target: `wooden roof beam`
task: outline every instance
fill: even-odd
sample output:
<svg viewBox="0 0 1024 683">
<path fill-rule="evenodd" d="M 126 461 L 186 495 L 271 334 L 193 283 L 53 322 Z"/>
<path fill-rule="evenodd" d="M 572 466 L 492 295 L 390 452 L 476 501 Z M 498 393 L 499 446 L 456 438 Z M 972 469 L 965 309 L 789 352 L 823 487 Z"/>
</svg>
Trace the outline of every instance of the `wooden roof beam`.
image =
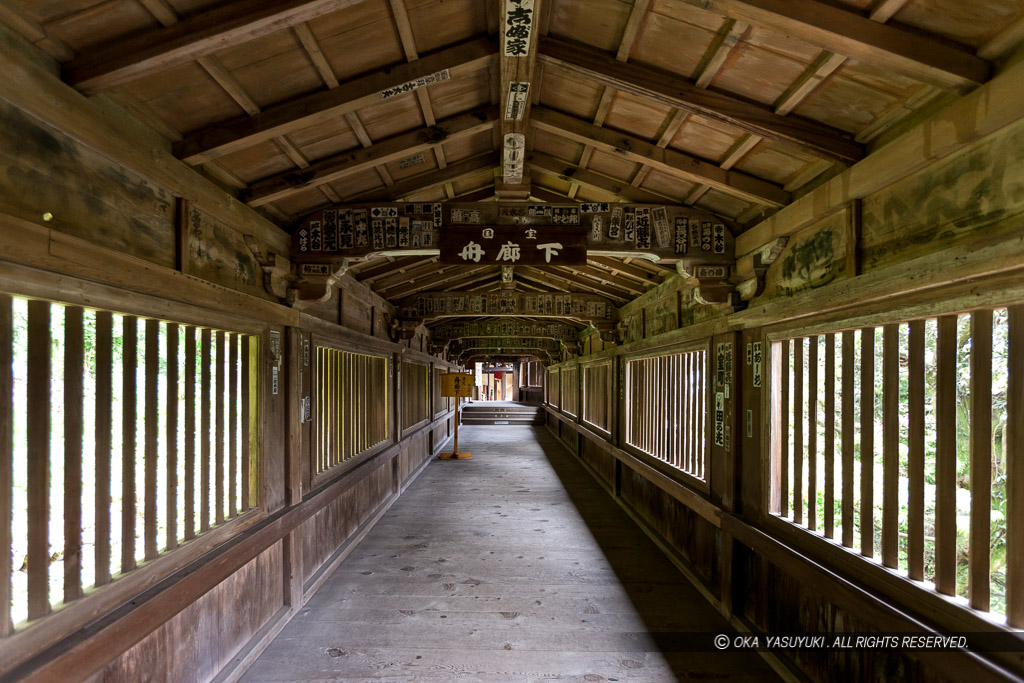
<svg viewBox="0 0 1024 683">
<path fill-rule="evenodd" d="M 975 55 L 967 49 L 949 42 L 882 23 L 883 13 L 874 18 L 812 0 L 716 0 L 712 3 L 702 0 L 682 0 L 688 4 L 808 42 L 829 51 L 887 70 L 894 71 L 936 87 L 965 94 L 988 80 L 991 71 L 989 63 Z"/>
<path fill-rule="evenodd" d="M 427 259 L 435 263 L 438 257 L 410 256 L 395 258 L 391 256 L 380 258 L 375 258 L 355 264 L 347 271 L 360 282 L 371 283 L 376 279 L 397 272 L 401 272 L 421 264 Z"/>
<path fill-rule="evenodd" d="M 174 67 L 332 12 L 357 4 L 360 0 L 235 0 L 168 26 L 142 32 L 126 39 L 109 41 L 106 45 L 67 63 L 64 69 L 64 80 L 86 94 L 94 94 Z"/>
<path fill-rule="evenodd" d="M 497 108 L 489 108 L 450 118 L 433 126 L 398 135 L 357 150 L 335 155 L 319 160 L 302 171 L 287 171 L 254 183 L 244 194 L 243 198 L 249 205 L 258 206 L 297 194 L 309 188 L 332 182 L 340 178 L 369 170 L 414 154 L 432 149 L 444 143 L 465 138 L 492 129 L 497 123 Z"/>
<path fill-rule="evenodd" d="M 494 266 L 487 266 L 459 267 L 455 270 L 443 272 L 434 277 L 392 288 L 381 295 L 390 300 L 394 300 L 403 298 L 425 290 L 447 289 L 452 287 L 470 284 L 495 276 Z"/>
<path fill-rule="evenodd" d="M 500 46 L 499 55 L 500 75 L 499 96 L 500 100 L 503 165 L 502 176 L 506 184 L 518 184 L 522 182 L 524 172 L 525 136 L 530 115 L 531 98 L 529 93 L 518 93 L 519 88 L 531 89 L 537 62 L 538 38 L 541 31 L 537 25 L 546 0 L 513 0 L 502 4 L 502 10 L 499 14 L 500 34 Z M 514 96 L 520 100 L 510 105 L 509 98 Z"/>
<path fill-rule="evenodd" d="M 496 59 L 494 43 L 486 38 L 478 38 L 440 51 L 411 62 L 380 70 L 366 76 L 347 81 L 336 87 L 291 99 L 268 107 L 257 117 L 242 116 L 191 132 L 175 145 L 175 155 L 190 164 L 199 164 L 277 137 L 336 119 L 358 109 L 381 101 L 380 92 L 446 70 L 451 79 L 483 69 Z"/>
<path fill-rule="evenodd" d="M 554 174 L 567 181 L 574 182 L 610 193 L 623 200 L 632 202 L 662 204 L 676 200 L 638 188 L 633 187 L 626 181 L 617 179 L 592 171 L 580 168 L 574 164 L 568 163 L 542 153 L 532 153 L 527 158 L 527 164 L 532 168 Z M 534 191 L 533 196 L 553 202 L 579 201 L 565 197 L 550 198 L 541 195 Z"/>
<path fill-rule="evenodd" d="M 698 87 L 687 79 L 652 68 L 623 63 L 599 50 L 578 44 L 547 38 L 541 43 L 539 60 L 572 73 L 663 104 L 719 121 L 812 155 L 850 164 L 864 157 L 864 148 L 841 131 L 818 123 L 778 115 L 769 107 Z"/>
<path fill-rule="evenodd" d="M 539 269 L 521 265 L 517 269 L 517 276 L 526 279 L 556 287 L 560 285 L 571 290 L 589 292 L 596 294 L 624 303 L 633 299 L 632 293 L 620 289 L 612 285 L 603 285 L 563 271 L 555 272 L 550 269 Z"/>
<path fill-rule="evenodd" d="M 626 263 L 613 257 L 592 255 L 588 255 L 588 263 L 596 264 L 597 267 L 608 270 L 613 274 L 619 274 L 639 281 L 649 286 L 660 284 L 661 279 L 657 276 L 642 268 Z"/>
<path fill-rule="evenodd" d="M 457 182 L 473 175 L 478 174 L 485 169 L 494 169 L 499 165 L 492 151 L 485 154 L 474 157 L 449 165 L 445 168 L 411 177 L 397 183 L 393 186 L 364 193 L 347 199 L 347 201 L 394 201 L 401 200 L 424 191 L 435 188 L 449 182 Z"/>
<path fill-rule="evenodd" d="M 647 289 L 644 285 L 639 285 L 633 280 L 615 275 L 610 272 L 597 267 L 586 265 L 588 266 L 560 266 L 555 268 L 556 272 L 570 272 L 594 281 L 599 285 L 606 284 L 613 286 L 637 296 L 644 293 Z M 655 286 L 656 282 L 649 282 L 649 286 Z"/>
<path fill-rule="evenodd" d="M 636 163 L 642 163 L 669 174 L 694 182 L 706 185 L 728 194 L 756 203 L 765 203 L 778 207 L 788 204 L 791 198 L 789 193 L 782 188 L 761 179 L 736 171 L 722 169 L 716 165 L 678 151 L 661 148 L 652 143 L 608 129 L 602 128 L 580 119 L 548 109 L 539 107 L 534 110 L 533 125 L 539 129 L 584 144 L 588 144 L 602 151 Z"/>
</svg>

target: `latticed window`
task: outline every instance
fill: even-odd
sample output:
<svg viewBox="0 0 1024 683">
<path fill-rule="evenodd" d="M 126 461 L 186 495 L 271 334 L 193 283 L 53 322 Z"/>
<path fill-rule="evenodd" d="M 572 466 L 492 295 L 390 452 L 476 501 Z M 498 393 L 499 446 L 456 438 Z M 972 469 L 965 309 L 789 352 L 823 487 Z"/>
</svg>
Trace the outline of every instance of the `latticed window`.
<svg viewBox="0 0 1024 683">
<path fill-rule="evenodd" d="M 666 463 L 702 481 L 706 481 L 707 448 L 707 351 L 703 349 L 646 357 L 628 361 L 626 365 L 626 440 L 629 445 Z"/>
<path fill-rule="evenodd" d="M 7 633 L 11 625 L 45 616 L 57 602 L 69 603 L 226 522 L 259 505 L 258 377 L 259 341 L 253 334 L 0 295 L 0 545 L 11 550 L 0 555 L 0 600 L 8 612 L 0 617 L 0 632 Z"/>
<path fill-rule="evenodd" d="M 943 594 L 965 596 L 973 608 L 997 615 L 1006 615 L 1011 545 L 1024 539 L 1024 519 L 1010 515 L 1015 496 L 1024 496 L 1024 491 L 1012 491 L 1009 425 L 1024 414 L 1024 307 L 983 310 L 773 339 L 771 349 L 777 383 L 772 387 L 773 433 L 770 502 L 773 514 L 903 573 Z"/>
</svg>

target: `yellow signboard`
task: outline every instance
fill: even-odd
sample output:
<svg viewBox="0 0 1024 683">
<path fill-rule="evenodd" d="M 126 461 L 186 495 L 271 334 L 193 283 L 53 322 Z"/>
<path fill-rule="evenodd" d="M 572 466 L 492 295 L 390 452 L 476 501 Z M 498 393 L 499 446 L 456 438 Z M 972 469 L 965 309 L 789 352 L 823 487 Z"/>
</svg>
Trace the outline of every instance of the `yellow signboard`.
<svg viewBox="0 0 1024 683">
<path fill-rule="evenodd" d="M 444 397 L 456 397 L 471 398 L 474 384 L 474 378 L 472 374 L 462 373 L 443 373 L 441 376 L 441 395 Z"/>
</svg>

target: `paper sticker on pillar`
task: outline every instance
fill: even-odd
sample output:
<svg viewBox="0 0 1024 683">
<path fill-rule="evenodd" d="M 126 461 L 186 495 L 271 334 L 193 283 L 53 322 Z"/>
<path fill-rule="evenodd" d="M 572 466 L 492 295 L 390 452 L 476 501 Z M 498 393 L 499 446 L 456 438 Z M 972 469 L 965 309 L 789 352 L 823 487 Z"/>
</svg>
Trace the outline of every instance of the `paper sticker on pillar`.
<svg viewBox="0 0 1024 683">
<path fill-rule="evenodd" d="M 510 82 L 508 88 L 506 106 L 504 119 L 508 121 L 522 121 L 526 107 L 530 86 L 530 82 Z"/>
<path fill-rule="evenodd" d="M 522 265 L 537 266 L 584 265 L 586 261 L 586 228 L 582 226 L 546 226 L 540 229 L 529 226 L 452 226 L 442 229 L 440 241 L 440 260 L 442 264 L 475 265 Z"/>
</svg>

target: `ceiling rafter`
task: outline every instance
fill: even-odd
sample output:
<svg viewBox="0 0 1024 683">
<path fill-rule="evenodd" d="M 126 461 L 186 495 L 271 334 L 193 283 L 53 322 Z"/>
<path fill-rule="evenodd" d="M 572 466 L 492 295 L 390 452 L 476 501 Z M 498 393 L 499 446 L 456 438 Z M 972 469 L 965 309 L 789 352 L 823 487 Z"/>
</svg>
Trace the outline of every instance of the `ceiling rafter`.
<svg viewBox="0 0 1024 683">
<path fill-rule="evenodd" d="M 289 171 L 275 175 L 252 184 L 243 197 L 249 205 L 257 206 L 288 197 L 346 176 L 376 168 L 386 163 L 435 148 L 444 142 L 461 139 L 489 130 L 497 124 L 497 111 L 494 107 L 446 119 L 433 127 L 423 128 L 398 135 L 363 148 L 334 155 L 318 160 L 301 173 Z"/>
<path fill-rule="evenodd" d="M 684 153 L 659 147 L 642 139 L 599 127 L 577 118 L 548 109 L 539 107 L 534 112 L 533 125 L 539 129 L 577 142 L 591 145 L 596 149 L 638 163 L 644 163 L 659 170 L 690 181 L 705 184 L 725 193 L 756 203 L 765 203 L 775 206 L 783 206 L 789 203 L 790 195 L 784 189 L 756 177 L 735 171 L 724 170 L 716 165 Z"/>
<path fill-rule="evenodd" d="M 606 269 L 613 274 L 620 274 L 638 281 L 646 286 L 654 286 L 661 283 L 660 278 L 643 269 L 623 262 L 612 257 L 608 257 L 592 255 L 588 255 L 588 262 L 600 268 Z"/>
<path fill-rule="evenodd" d="M 579 276 L 560 271 L 556 273 L 550 269 L 541 270 L 532 267 L 520 266 L 517 270 L 517 276 L 546 284 L 563 283 L 563 287 L 569 287 L 564 291 L 578 291 L 595 293 L 622 303 L 630 301 L 634 296 L 628 292 L 609 285 L 602 286 Z"/>
<path fill-rule="evenodd" d="M 632 187 L 628 182 L 610 177 L 593 171 L 578 168 L 575 164 L 571 164 L 542 153 L 533 153 L 526 158 L 528 165 L 538 170 L 554 174 L 567 181 L 574 181 L 582 185 L 608 192 L 625 201 L 641 203 L 655 203 L 676 202 L 677 200 L 639 188 Z M 566 201 L 566 197 L 559 197 L 548 201 Z M 533 196 L 543 199 L 547 199 L 534 191 Z"/>
<path fill-rule="evenodd" d="M 419 57 L 411 24 L 404 0 L 388 0 L 406 59 L 410 62 L 416 61 Z M 436 119 L 426 87 L 415 90 L 419 106 L 427 127 L 436 125 Z M 434 147 L 433 151 L 438 168 L 444 169 L 447 165 L 447 161 L 442 144 Z M 455 198 L 454 188 L 451 183 L 446 183 L 444 187 L 449 199 Z"/>
<path fill-rule="evenodd" d="M 560 266 L 555 268 L 555 271 L 570 272 L 595 281 L 599 284 L 608 284 L 630 293 L 635 296 L 642 294 L 646 291 L 646 287 L 639 285 L 634 281 L 629 279 L 617 276 L 609 272 L 593 266 L 585 265 L 583 266 Z M 648 283 L 652 286 L 656 283 Z"/>
<path fill-rule="evenodd" d="M 304 22 L 292 27 L 306 54 L 328 89 L 336 88 L 340 84 L 319 42 L 313 33 L 308 23 Z M 373 144 L 357 113 L 353 111 L 345 114 L 345 118 L 356 137 L 364 148 Z M 387 185 L 395 184 L 384 165 L 379 165 L 375 169 L 382 180 Z"/>
<path fill-rule="evenodd" d="M 877 7 L 877 18 L 872 18 L 814 0 L 717 0 L 710 4 L 705 0 L 682 0 L 688 4 L 802 40 L 838 54 L 887 70 L 896 72 L 934 86 L 965 94 L 989 79 L 990 64 L 967 49 L 936 38 L 882 23 L 888 10 L 898 10 L 897 3 L 884 3 Z"/>
<path fill-rule="evenodd" d="M 258 116 L 262 109 L 243 86 L 215 55 L 211 54 L 197 57 L 198 63 L 243 111 L 250 116 Z M 164 0 L 143 0 L 143 5 L 152 16 L 165 27 L 179 23 L 180 19 L 175 10 Z M 273 139 L 278 148 L 300 169 L 309 167 L 309 161 L 305 156 L 284 134 Z M 246 186 L 244 181 L 240 187 L 234 181 L 233 175 L 225 168 L 210 160 L 207 164 L 209 172 L 217 177 L 228 178 L 228 183 L 237 188 Z"/>
<path fill-rule="evenodd" d="M 385 298 L 393 300 L 399 300 L 423 291 L 436 291 L 440 287 L 447 289 L 474 283 L 486 278 L 494 276 L 493 266 L 456 266 L 457 270 L 446 271 L 432 278 L 389 289 Z"/>
<path fill-rule="evenodd" d="M 541 60 L 572 73 L 603 83 L 632 94 L 728 124 L 814 156 L 831 158 L 848 164 L 863 159 L 864 149 L 844 133 L 816 122 L 780 116 L 767 107 L 721 93 L 700 88 L 687 79 L 654 68 L 622 63 L 602 52 L 591 47 L 559 40 L 547 39 L 541 43 Z"/>
<path fill-rule="evenodd" d="M 414 256 L 399 257 L 387 256 L 368 259 L 354 265 L 347 271 L 361 282 L 371 283 L 376 279 L 386 276 L 395 272 L 402 272 L 434 257 Z"/>
<path fill-rule="evenodd" d="M 131 37 L 108 43 L 106 47 L 98 48 L 67 63 L 64 70 L 65 81 L 83 92 L 93 94 L 195 60 L 199 58 L 355 4 L 360 0 L 266 0 L 256 3 L 249 0 L 235 0 L 171 25 L 139 33 Z"/>
<path fill-rule="evenodd" d="M 616 55 L 616 59 L 623 62 L 627 62 L 634 46 L 651 0 L 636 0 L 631 8 Z M 606 86 L 602 93 L 593 122 L 596 126 L 603 126 L 609 110 L 614 99 L 615 89 L 611 86 Z M 579 168 L 584 169 L 588 167 L 593 151 L 591 146 L 585 145 L 578 164 Z M 579 182 L 573 181 L 570 187 L 569 196 L 574 198 L 579 188 Z"/>
<path fill-rule="evenodd" d="M 175 155 L 190 164 L 201 163 L 246 148 L 275 137 L 330 121 L 368 105 L 380 102 L 380 91 L 447 69 L 452 79 L 486 68 L 495 58 L 493 42 L 483 37 L 462 43 L 421 58 L 414 62 L 402 64 L 342 83 L 337 87 L 302 96 L 266 107 L 258 118 L 245 116 L 218 123 L 189 133 L 175 147 Z"/>
</svg>

